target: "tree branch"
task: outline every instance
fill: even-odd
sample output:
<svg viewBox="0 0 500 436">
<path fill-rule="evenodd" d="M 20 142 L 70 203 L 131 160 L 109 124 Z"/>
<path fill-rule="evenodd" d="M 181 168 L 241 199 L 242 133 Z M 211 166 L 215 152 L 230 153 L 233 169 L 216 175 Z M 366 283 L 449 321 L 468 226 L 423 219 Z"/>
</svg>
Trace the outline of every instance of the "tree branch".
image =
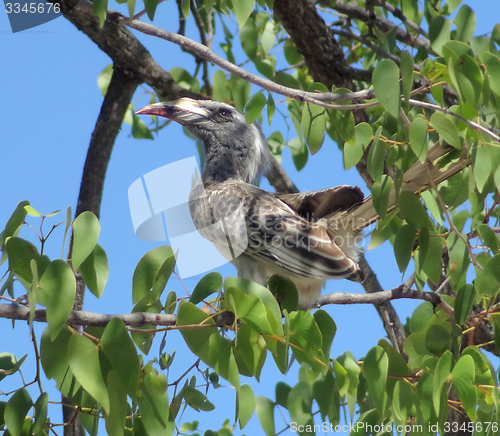
<svg viewBox="0 0 500 436">
<path fill-rule="evenodd" d="M 406 31 L 401 29 L 395 24 L 388 20 L 376 14 L 371 14 L 365 9 L 358 6 L 356 2 L 345 3 L 341 0 L 337 0 L 330 5 L 329 1 L 322 0 L 320 3 L 325 6 L 333 9 L 347 16 L 352 19 L 357 19 L 375 26 L 383 32 L 388 32 L 396 28 L 395 35 L 396 39 L 405 44 L 417 48 L 425 48 L 427 52 L 436 56 L 438 54 L 432 49 L 428 39 L 417 37 Z"/>
<path fill-rule="evenodd" d="M 176 316 L 168 314 L 158 314 L 146 312 L 141 312 L 126 314 L 107 315 L 84 311 L 73 310 L 66 324 L 74 326 L 89 326 L 104 327 L 114 318 L 122 319 L 126 325 L 133 327 L 150 326 L 173 326 L 176 322 Z M 25 306 L 21 306 L 14 304 L 0 304 L 0 318 L 4 318 L 20 320 L 29 320 L 30 308 Z M 34 321 L 41 322 L 47 322 L 45 309 L 36 309 Z"/>
<path fill-rule="evenodd" d="M 321 296 L 316 305 L 318 307 L 329 304 L 345 305 L 352 304 L 369 304 L 380 305 L 392 300 L 401 299 L 414 299 L 428 301 L 451 316 L 454 316 L 453 308 L 441 299 L 440 295 L 434 292 L 426 291 L 422 292 L 414 289 L 405 289 L 404 284 L 391 290 L 377 292 L 366 294 L 333 293 Z"/>
<path fill-rule="evenodd" d="M 408 27 L 428 39 L 428 33 L 415 23 L 407 18 L 399 8 L 397 8 L 383 0 L 371 0 L 372 4 L 383 8 L 390 12 L 396 18 L 400 20 Z"/>
</svg>

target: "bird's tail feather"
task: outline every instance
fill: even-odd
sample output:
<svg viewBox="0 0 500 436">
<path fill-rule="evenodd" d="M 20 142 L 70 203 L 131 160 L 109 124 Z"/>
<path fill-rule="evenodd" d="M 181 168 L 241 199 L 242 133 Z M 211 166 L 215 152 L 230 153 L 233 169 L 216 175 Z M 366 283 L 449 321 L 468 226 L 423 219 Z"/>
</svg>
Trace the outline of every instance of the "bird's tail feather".
<svg viewBox="0 0 500 436">
<path fill-rule="evenodd" d="M 471 163 L 468 147 L 464 146 L 460 156 L 442 167 L 443 159 L 453 149 L 449 146 L 437 144 L 428 151 L 425 163 L 418 161 L 403 174 L 403 179 L 401 187 L 401 191 L 409 191 L 417 193 L 431 189 L 434 184 L 437 185 L 443 182 L 463 169 Z M 362 230 L 375 222 L 380 218 L 373 205 L 372 196 L 367 196 L 360 206 L 348 211 L 333 215 L 329 220 L 335 220 L 337 226 L 345 230 L 356 231 Z M 396 201 L 396 189 L 392 185 L 388 199 L 388 213 L 395 209 Z M 429 175 L 430 174 L 434 183 L 430 183 Z"/>
</svg>

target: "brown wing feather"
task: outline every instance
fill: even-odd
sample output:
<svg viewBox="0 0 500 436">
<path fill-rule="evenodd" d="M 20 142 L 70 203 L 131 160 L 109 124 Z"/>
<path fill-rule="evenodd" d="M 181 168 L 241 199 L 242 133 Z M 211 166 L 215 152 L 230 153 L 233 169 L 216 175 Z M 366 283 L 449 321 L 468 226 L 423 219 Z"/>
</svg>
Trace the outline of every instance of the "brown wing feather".
<svg viewBox="0 0 500 436">
<path fill-rule="evenodd" d="M 364 195 L 359 187 L 344 185 L 338 187 L 322 189 L 323 190 L 298 193 L 273 194 L 279 199 L 287 204 L 293 209 L 302 217 L 310 221 L 316 221 L 334 213 L 351 210 L 363 202 Z"/>
</svg>

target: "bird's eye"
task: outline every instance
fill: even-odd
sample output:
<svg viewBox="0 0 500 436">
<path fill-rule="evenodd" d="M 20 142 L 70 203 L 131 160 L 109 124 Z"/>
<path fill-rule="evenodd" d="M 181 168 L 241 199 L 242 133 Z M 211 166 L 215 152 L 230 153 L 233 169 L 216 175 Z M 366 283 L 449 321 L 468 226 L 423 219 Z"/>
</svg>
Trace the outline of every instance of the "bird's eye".
<svg viewBox="0 0 500 436">
<path fill-rule="evenodd" d="M 224 109 L 220 109 L 219 112 L 219 114 L 221 117 L 228 118 L 230 117 L 230 112 L 228 110 Z"/>
</svg>

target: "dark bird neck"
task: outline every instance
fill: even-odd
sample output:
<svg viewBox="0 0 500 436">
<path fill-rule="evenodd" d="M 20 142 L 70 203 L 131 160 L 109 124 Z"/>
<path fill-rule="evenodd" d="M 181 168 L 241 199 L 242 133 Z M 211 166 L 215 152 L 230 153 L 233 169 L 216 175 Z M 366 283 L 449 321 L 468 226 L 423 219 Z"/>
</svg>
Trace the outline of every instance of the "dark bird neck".
<svg viewBox="0 0 500 436">
<path fill-rule="evenodd" d="M 270 153 L 262 133 L 257 126 L 253 125 L 246 131 L 251 133 L 250 138 L 246 138 L 248 135 L 237 136 L 233 135 L 229 140 L 222 142 L 217 138 L 213 137 L 204 138 L 205 154 L 205 164 L 202 174 L 203 184 L 222 183 L 228 180 L 235 180 L 247 183 L 252 183 L 259 179 L 261 175 L 265 174 L 270 166 L 271 158 Z"/>
</svg>

